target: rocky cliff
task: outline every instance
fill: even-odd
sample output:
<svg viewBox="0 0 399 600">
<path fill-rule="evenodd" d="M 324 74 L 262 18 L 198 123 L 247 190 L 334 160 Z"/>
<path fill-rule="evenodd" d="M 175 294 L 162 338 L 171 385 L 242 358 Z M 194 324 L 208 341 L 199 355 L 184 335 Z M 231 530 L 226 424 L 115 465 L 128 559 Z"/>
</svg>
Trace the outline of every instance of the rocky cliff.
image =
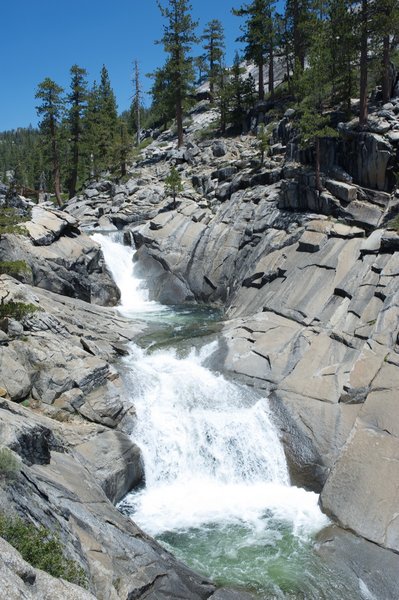
<svg viewBox="0 0 399 600">
<path fill-rule="evenodd" d="M 399 551 L 398 509 L 396 483 L 398 479 L 398 415 L 395 397 L 399 381 L 397 334 L 398 330 L 399 238 L 393 218 L 398 209 L 398 194 L 393 181 L 398 165 L 399 103 L 397 99 L 372 114 L 366 130 L 358 131 L 356 122 L 340 125 L 342 140 L 325 140 L 321 193 L 315 189 L 313 166 L 297 162 L 302 152 L 297 146 L 291 110 L 275 125 L 269 160 L 261 166 L 256 151 L 256 141 L 250 137 L 196 143 L 190 137 L 186 148 L 174 153 L 156 143 L 147 149 L 146 179 L 163 178 L 169 160 L 177 163 L 186 186 L 175 211 L 164 205 L 145 225 L 133 230 L 140 263 L 145 271 L 154 297 L 164 302 L 200 301 L 225 306 L 227 320 L 217 360 L 219 366 L 252 385 L 267 390 L 285 445 L 294 481 L 321 492 L 322 508 L 342 526 L 387 549 Z"/>
</svg>

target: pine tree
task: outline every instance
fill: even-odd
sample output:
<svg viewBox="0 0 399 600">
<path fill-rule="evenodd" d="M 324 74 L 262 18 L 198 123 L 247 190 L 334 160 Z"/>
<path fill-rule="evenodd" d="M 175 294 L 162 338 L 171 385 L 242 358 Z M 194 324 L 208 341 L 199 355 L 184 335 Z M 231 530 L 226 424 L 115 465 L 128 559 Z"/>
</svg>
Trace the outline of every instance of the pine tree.
<svg viewBox="0 0 399 600">
<path fill-rule="evenodd" d="M 151 89 L 152 100 L 152 107 L 151 111 L 155 125 L 159 126 L 162 125 L 166 126 L 168 122 L 172 120 L 176 113 L 175 96 L 173 85 L 172 75 L 170 65 L 170 61 L 167 61 L 163 67 L 159 68 L 153 73 L 150 76 L 152 77 L 154 82 Z"/>
<path fill-rule="evenodd" d="M 131 139 L 129 135 L 126 120 L 121 117 L 118 119 L 119 131 L 115 154 L 116 156 L 116 162 L 119 164 L 121 177 L 124 177 L 127 173 L 127 163 L 132 146 Z"/>
<path fill-rule="evenodd" d="M 113 152 L 118 128 L 118 120 L 117 107 L 115 95 L 111 87 L 109 76 L 104 64 L 101 71 L 100 84 L 98 90 L 99 97 L 100 119 L 99 137 L 98 141 L 100 158 L 102 158 L 102 164 L 105 168 L 109 167 Z"/>
<path fill-rule="evenodd" d="M 310 6 L 311 0 L 286 0 L 286 7 L 287 31 L 290 38 L 290 43 L 293 56 L 294 71 L 303 71 L 305 67 L 305 61 L 310 39 L 310 25 L 311 17 Z"/>
<path fill-rule="evenodd" d="M 49 78 L 45 78 L 39 85 L 36 93 L 35 98 L 43 102 L 36 108 L 38 115 L 42 117 L 40 127 L 46 146 L 49 150 L 50 158 L 52 165 L 52 169 L 54 189 L 58 205 L 62 206 L 61 191 L 60 158 L 59 151 L 59 127 L 64 106 L 64 102 L 61 96 L 64 90 Z"/>
<path fill-rule="evenodd" d="M 196 71 L 196 75 L 195 82 L 198 86 L 202 84 L 206 78 L 208 73 L 206 57 L 204 54 L 194 57 L 193 61 L 193 65 Z"/>
<path fill-rule="evenodd" d="M 359 125 L 364 126 L 367 120 L 368 114 L 368 48 L 370 29 L 370 25 L 369 0 L 361 0 L 360 19 L 360 93 L 359 91 L 360 99 L 360 104 Z"/>
<path fill-rule="evenodd" d="M 326 137 L 335 137 L 338 135 L 336 130 L 329 126 L 329 117 L 317 112 L 306 106 L 303 111 L 299 124 L 302 142 L 302 146 L 306 147 L 313 144 L 315 145 L 315 164 L 316 188 L 319 192 L 322 190 L 320 170 L 321 157 L 320 156 L 320 139 Z"/>
<path fill-rule="evenodd" d="M 377 45 L 381 45 L 381 62 L 382 72 L 381 76 L 382 86 L 383 102 L 388 102 L 391 96 L 392 86 L 391 55 L 393 47 L 398 44 L 397 38 L 399 34 L 399 4 L 398 0 L 378 0 L 374 5 L 374 22 L 373 27 L 375 34 Z"/>
<path fill-rule="evenodd" d="M 244 70 L 241 66 L 239 54 L 236 52 L 231 73 L 230 80 L 226 87 L 228 106 L 229 121 L 236 130 L 244 131 L 246 127 L 245 124 L 245 118 L 248 111 L 253 105 L 255 94 L 255 83 L 252 77 L 243 78 L 243 74 Z"/>
<path fill-rule="evenodd" d="M 246 22 L 243 28 L 243 35 L 239 40 L 246 43 L 244 55 L 247 60 L 253 60 L 258 68 L 258 80 L 259 78 L 258 92 L 259 100 L 264 100 L 264 67 L 267 55 L 269 67 L 269 91 L 273 96 L 274 88 L 274 60 L 275 38 L 274 15 L 276 0 L 252 0 L 252 2 L 244 5 L 238 9 L 233 9 L 233 14 L 246 17 Z"/>
<path fill-rule="evenodd" d="M 179 193 L 183 191 L 183 186 L 182 182 L 181 177 L 175 166 L 172 166 L 170 171 L 168 175 L 165 180 L 165 191 L 167 194 L 172 196 L 173 200 L 173 208 L 176 209 L 176 198 Z"/>
<path fill-rule="evenodd" d="M 354 69 L 355 62 L 357 57 L 357 41 L 355 33 L 355 13 L 353 9 L 354 4 L 353 0 L 330 0 L 328 4 L 328 38 L 327 42 L 330 55 L 330 63 L 332 87 L 332 100 L 335 102 L 343 102 L 349 115 L 351 108 L 351 98 L 353 97 L 356 79 Z"/>
<path fill-rule="evenodd" d="M 209 81 L 209 89 L 211 97 L 212 98 L 221 72 L 225 48 L 225 42 L 223 26 L 220 20 L 216 19 L 212 19 L 206 26 L 202 38 L 204 42 L 204 48 L 205 52 L 204 57 L 208 64 L 207 74 Z"/>
<path fill-rule="evenodd" d="M 328 42 L 330 25 L 328 17 L 329 0 L 314 0 L 313 7 L 313 22 L 312 41 L 308 53 L 308 67 L 303 73 L 301 79 L 301 94 L 302 98 L 301 109 L 302 113 L 299 126 L 303 146 L 315 144 L 315 159 L 316 189 L 321 192 L 320 161 L 320 139 L 324 137 L 332 137 L 337 135 L 336 130 L 329 126 L 330 117 L 324 114 L 325 105 L 330 101 L 332 88 L 331 75 L 331 65 L 334 59 L 331 54 Z"/>
<path fill-rule="evenodd" d="M 138 60 L 134 60 L 134 94 L 133 99 L 132 110 L 134 114 L 135 127 L 136 131 L 136 145 L 139 146 L 141 137 L 141 121 L 142 99 L 142 92 L 140 80 L 140 74 Z"/>
<path fill-rule="evenodd" d="M 81 148 L 81 140 L 83 132 L 83 115 L 86 107 L 87 95 L 87 71 L 75 64 L 70 68 L 71 80 L 71 91 L 67 98 L 70 107 L 68 113 L 68 125 L 70 140 L 70 171 L 68 181 L 69 198 L 75 197 L 78 179 Z"/>
<path fill-rule="evenodd" d="M 98 178 L 101 172 L 111 167 L 115 153 L 118 131 L 118 121 L 117 108 L 115 96 L 111 86 L 107 69 L 103 66 L 101 72 L 100 84 L 98 86 L 95 81 L 88 95 L 87 106 L 85 113 L 85 148 L 86 160 L 90 165 L 90 175 Z"/>
<path fill-rule="evenodd" d="M 169 55 L 168 66 L 168 73 L 172 86 L 174 98 L 178 139 L 179 148 L 183 143 L 183 111 L 184 103 L 188 95 L 189 88 L 194 80 L 192 61 L 189 56 L 190 51 L 193 43 L 197 42 L 197 38 L 195 34 L 195 30 L 197 23 L 193 21 L 190 14 L 191 6 L 186 0 L 168 0 L 168 5 L 164 8 L 158 0 L 158 5 L 162 15 L 166 19 L 167 23 L 164 27 L 164 33 L 160 42 L 163 44 L 165 52 Z"/>
</svg>

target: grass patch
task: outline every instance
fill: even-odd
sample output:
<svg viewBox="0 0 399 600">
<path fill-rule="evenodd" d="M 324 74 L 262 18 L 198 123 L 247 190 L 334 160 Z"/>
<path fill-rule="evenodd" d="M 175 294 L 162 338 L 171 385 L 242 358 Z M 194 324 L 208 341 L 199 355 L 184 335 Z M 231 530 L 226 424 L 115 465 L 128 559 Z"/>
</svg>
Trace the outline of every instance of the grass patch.
<svg viewBox="0 0 399 600">
<path fill-rule="evenodd" d="M 202 128 L 202 129 L 195 131 L 194 136 L 196 141 L 205 141 L 217 136 L 219 128 L 219 125 L 217 121 L 214 121 L 207 126 Z"/>
<path fill-rule="evenodd" d="M 10 518 L 0 514 L 0 536 L 21 553 L 23 559 L 34 567 L 45 571 L 54 577 L 61 578 L 86 588 L 88 583 L 85 571 L 74 561 L 65 557 L 62 545 L 58 535 L 52 533 L 44 527 L 36 528 L 33 524 L 24 522 L 21 518 Z"/>
<path fill-rule="evenodd" d="M 399 215 L 396 216 L 388 221 L 386 227 L 389 229 L 393 229 L 397 231 L 399 231 Z"/>
<path fill-rule="evenodd" d="M 18 459 L 12 451 L 8 447 L 4 447 L 0 449 L 0 480 L 9 481 L 15 479 L 20 471 L 20 463 Z"/>
<path fill-rule="evenodd" d="M 29 217 L 22 217 L 14 208 L 8 208 L 0 207 L 0 236 L 4 234 L 12 234 L 27 235 L 27 229 L 23 226 L 23 222 L 27 221 Z"/>
<path fill-rule="evenodd" d="M 0 274 L 4 274 L 12 276 L 18 276 L 18 275 L 31 273 L 31 268 L 25 261 L 19 260 L 17 261 L 0 261 Z"/>
</svg>

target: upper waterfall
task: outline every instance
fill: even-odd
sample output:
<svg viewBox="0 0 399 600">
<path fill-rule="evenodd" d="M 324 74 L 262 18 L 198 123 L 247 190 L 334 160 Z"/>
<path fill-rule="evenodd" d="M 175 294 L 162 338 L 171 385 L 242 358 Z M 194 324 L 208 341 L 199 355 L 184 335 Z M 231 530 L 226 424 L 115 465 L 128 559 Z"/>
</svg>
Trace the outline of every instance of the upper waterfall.
<svg viewBox="0 0 399 600">
<path fill-rule="evenodd" d="M 121 297 L 119 311 L 126 316 L 136 313 L 154 311 L 159 311 L 165 309 L 159 303 L 148 300 L 148 292 L 142 280 L 134 275 L 134 269 L 133 258 L 135 251 L 133 247 L 124 245 L 114 240 L 112 236 L 108 236 L 100 233 L 96 233 L 91 237 L 100 244 L 102 249 L 107 266 L 111 272 L 115 281 L 119 288 L 121 293 Z"/>
</svg>

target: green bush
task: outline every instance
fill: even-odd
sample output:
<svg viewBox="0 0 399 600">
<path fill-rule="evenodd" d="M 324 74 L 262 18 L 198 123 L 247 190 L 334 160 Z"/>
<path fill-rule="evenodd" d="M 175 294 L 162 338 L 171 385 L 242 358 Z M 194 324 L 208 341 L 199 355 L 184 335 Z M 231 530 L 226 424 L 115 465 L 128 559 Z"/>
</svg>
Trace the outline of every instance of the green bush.
<svg viewBox="0 0 399 600">
<path fill-rule="evenodd" d="M 12 318 L 19 321 L 26 316 L 31 314 L 40 310 L 36 305 L 19 302 L 10 301 L 8 302 L 0 304 L 0 318 Z"/>
<path fill-rule="evenodd" d="M 74 561 L 65 557 L 59 536 L 52 533 L 44 527 L 36 528 L 33 524 L 24 522 L 21 518 L 11 518 L 0 514 L 0 536 L 4 538 L 7 542 L 19 551 L 25 561 L 29 563 L 34 567 L 42 570 L 57 578 L 62 578 L 68 581 L 87 588 L 87 577 L 84 570 Z"/>
<path fill-rule="evenodd" d="M 16 478 L 20 470 L 20 463 L 18 459 L 12 451 L 8 447 L 4 447 L 0 449 L 0 480 L 10 481 Z"/>
</svg>

